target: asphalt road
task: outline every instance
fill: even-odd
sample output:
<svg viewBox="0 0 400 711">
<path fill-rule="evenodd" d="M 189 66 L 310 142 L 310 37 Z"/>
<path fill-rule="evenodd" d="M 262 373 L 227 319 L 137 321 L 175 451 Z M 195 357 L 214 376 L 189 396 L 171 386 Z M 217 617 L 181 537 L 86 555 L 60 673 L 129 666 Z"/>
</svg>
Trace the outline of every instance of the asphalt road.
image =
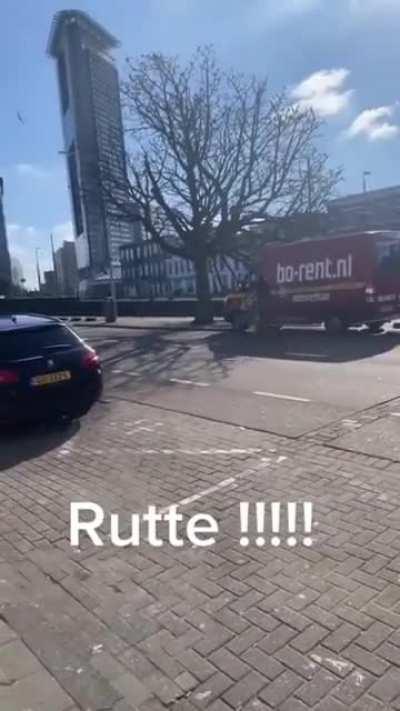
<svg viewBox="0 0 400 711">
<path fill-rule="evenodd" d="M 400 333 L 395 331 L 374 335 L 354 331 L 335 338 L 314 329 L 284 330 L 280 335 L 261 340 L 252 334 L 238 334 L 231 332 L 134 330 L 92 326 L 78 326 L 77 331 L 101 353 L 105 374 L 105 396 L 146 403 L 252 428 L 295 437 L 324 427 L 330 423 L 354 416 L 361 411 L 400 396 Z"/>
</svg>

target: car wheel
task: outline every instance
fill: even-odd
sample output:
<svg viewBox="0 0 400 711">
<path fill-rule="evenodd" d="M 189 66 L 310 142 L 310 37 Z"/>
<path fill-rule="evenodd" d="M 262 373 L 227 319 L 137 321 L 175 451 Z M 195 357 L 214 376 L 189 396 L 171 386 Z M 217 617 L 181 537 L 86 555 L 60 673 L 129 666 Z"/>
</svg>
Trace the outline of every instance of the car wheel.
<svg viewBox="0 0 400 711">
<path fill-rule="evenodd" d="M 346 331 L 347 326 L 345 322 L 341 318 L 337 316 L 333 316 L 326 321 L 324 325 L 327 333 L 331 335 L 337 335 Z"/>
</svg>

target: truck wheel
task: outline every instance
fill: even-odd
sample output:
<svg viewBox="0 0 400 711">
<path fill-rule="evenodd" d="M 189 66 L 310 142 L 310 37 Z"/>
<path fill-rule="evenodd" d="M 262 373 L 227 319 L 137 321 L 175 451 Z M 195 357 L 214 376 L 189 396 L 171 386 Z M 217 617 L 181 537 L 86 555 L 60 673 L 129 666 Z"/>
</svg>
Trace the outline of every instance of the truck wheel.
<svg viewBox="0 0 400 711">
<path fill-rule="evenodd" d="M 232 314 L 231 324 L 232 323 L 233 330 L 241 332 L 245 332 L 249 327 L 249 323 L 248 314 L 240 312 L 236 312 Z"/>
<path fill-rule="evenodd" d="M 334 316 L 325 321 L 325 329 L 329 335 L 337 335 L 344 332 L 346 329 L 346 324 L 340 317 Z"/>
<path fill-rule="evenodd" d="M 372 334 L 375 334 L 380 332 L 384 324 L 385 323 L 381 321 L 379 322 L 368 323 L 368 332 Z"/>
</svg>

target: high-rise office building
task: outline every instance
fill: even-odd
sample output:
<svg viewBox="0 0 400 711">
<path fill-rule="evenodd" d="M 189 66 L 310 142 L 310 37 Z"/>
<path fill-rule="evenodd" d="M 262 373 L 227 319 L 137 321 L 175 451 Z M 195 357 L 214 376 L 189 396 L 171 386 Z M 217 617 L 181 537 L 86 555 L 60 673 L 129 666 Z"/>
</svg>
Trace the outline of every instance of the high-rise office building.
<svg viewBox="0 0 400 711">
<path fill-rule="evenodd" d="M 48 49 L 50 55 L 56 60 L 64 141 L 73 217 L 81 291 L 88 291 L 98 280 L 104 282 L 105 274 L 109 273 L 111 259 L 115 277 L 119 275 L 119 247 L 125 243 L 140 238 L 140 224 L 121 218 L 104 191 L 108 180 L 123 187 L 126 177 L 126 170 L 118 73 L 110 52 L 120 44 L 109 32 L 85 13 L 77 10 L 62 10 L 55 15 L 50 34 Z"/>
<path fill-rule="evenodd" d="M 0 295 L 4 295 L 8 293 L 11 285 L 11 266 L 7 240 L 6 227 L 3 206 L 4 183 L 2 178 L 0 178 Z"/>
<path fill-rule="evenodd" d="M 71 241 L 64 241 L 62 246 L 57 249 L 55 253 L 55 265 L 56 269 L 55 274 L 58 294 L 65 296 L 76 296 L 78 289 L 78 275 L 75 244 Z"/>
</svg>

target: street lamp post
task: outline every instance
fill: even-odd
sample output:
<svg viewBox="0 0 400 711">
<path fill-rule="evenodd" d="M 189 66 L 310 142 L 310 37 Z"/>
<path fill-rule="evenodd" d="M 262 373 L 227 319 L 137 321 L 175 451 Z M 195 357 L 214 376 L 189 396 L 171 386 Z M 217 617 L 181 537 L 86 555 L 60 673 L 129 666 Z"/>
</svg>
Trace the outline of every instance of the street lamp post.
<svg viewBox="0 0 400 711">
<path fill-rule="evenodd" d="M 113 265 L 113 261 L 111 247 L 111 241 L 107 231 L 107 236 L 109 256 L 109 270 L 110 290 L 109 309 L 107 309 L 106 320 L 109 322 L 115 322 L 118 317 L 118 305 L 117 300 L 116 285 L 114 277 Z"/>
</svg>

